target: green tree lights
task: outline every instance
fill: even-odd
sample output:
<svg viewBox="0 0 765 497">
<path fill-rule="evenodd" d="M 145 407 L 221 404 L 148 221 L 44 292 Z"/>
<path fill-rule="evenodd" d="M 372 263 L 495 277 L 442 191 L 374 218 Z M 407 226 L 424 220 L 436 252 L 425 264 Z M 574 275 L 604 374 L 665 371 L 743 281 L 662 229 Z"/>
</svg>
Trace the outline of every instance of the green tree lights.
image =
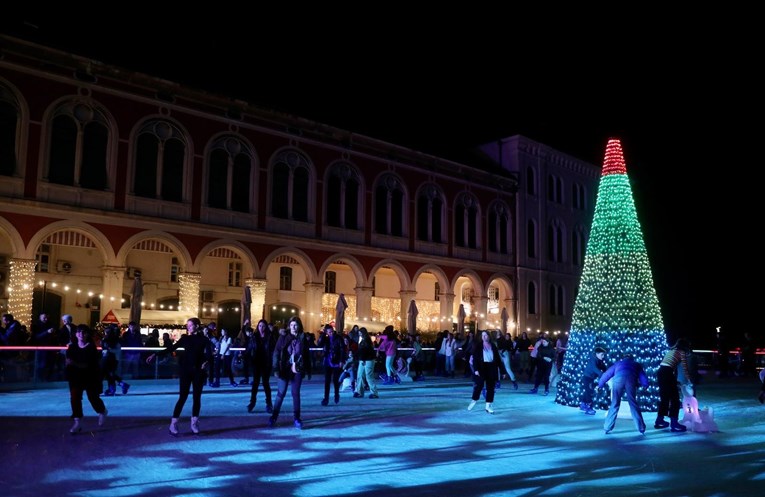
<svg viewBox="0 0 765 497">
<path fill-rule="evenodd" d="M 650 381 L 648 389 L 639 388 L 637 400 L 642 410 L 655 411 L 659 401 L 656 374 L 666 348 L 666 337 L 641 229 L 638 221 L 620 142 L 612 138 L 607 144 L 605 157 L 592 226 L 586 252 L 580 286 L 574 308 L 568 347 L 556 395 L 556 403 L 578 407 L 583 393 L 582 382 L 583 372 L 596 345 L 607 349 L 606 364 L 610 365 L 628 353 L 644 366 Z M 596 392 L 594 405 L 602 409 L 609 405 L 607 391 Z"/>
</svg>

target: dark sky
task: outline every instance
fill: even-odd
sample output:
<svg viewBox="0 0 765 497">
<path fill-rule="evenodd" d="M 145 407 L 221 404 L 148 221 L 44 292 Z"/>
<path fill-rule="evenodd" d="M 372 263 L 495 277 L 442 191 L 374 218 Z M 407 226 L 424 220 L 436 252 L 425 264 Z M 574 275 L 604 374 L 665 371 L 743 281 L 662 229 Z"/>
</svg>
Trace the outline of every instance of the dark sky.
<svg viewBox="0 0 765 497">
<path fill-rule="evenodd" d="M 761 162 L 756 124 L 763 110 L 762 81 L 753 60 L 760 60 L 743 16 L 724 39 L 705 22 L 726 23 L 725 15 L 717 13 L 693 23 L 681 14 L 631 28 L 599 22 L 574 25 L 521 13 L 454 14 L 440 18 L 345 12 L 353 18 L 313 18 L 314 12 L 244 13 L 233 11 L 224 15 L 197 16 L 192 21 L 176 21 L 172 30 L 164 16 L 119 15 L 121 26 L 48 14 L 3 19 L 2 32 L 121 66 L 444 157 L 460 160 L 476 145 L 519 133 L 579 158 L 601 165 L 607 138 L 620 137 L 668 334 L 691 336 L 697 345 L 709 346 L 717 325 L 736 335 L 754 323 L 756 304 L 754 295 L 756 250 L 750 247 L 757 228 L 755 204 L 759 185 L 752 178 Z"/>
</svg>

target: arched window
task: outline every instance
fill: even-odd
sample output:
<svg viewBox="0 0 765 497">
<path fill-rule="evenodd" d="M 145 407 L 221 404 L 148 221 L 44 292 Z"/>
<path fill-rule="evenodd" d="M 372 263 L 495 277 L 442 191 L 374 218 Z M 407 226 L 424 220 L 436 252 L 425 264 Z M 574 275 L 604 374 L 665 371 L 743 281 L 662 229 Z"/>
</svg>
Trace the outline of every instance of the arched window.
<svg viewBox="0 0 765 497">
<path fill-rule="evenodd" d="M 280 290 L 291 291 L 292 289 L 292 275 L 293 271 L 291 267 L 285 266 L 280 266 Z"/>
<path fill-rule="evenodd" d="M 552 262 L 563 262 L 564 258 L 564 248 L 563 229 L 559 220 L 555 220 L 548 226 L 547 235 L 548 260 Z"/>
<path fill-rule="evenodd" d="M 170 269 L 170 282 L 178 282 L 178 276 L 181 272 L 181 268 L 179 260 L 177 257 L 172 257 Z"/>
<path fill-rule="evenodd" d="M 557 316 L 564 316 L 564 289 L 562 285 L 551 284 L 549 287 L 549 311 L 550 315 Z"/>
<path fill-rule="evenodd" d="M 239 261 L 230 261 L 228 264 L 228 287 L 242 287 L 242 263 Z"/>
<path fill-rule="evenodd" d="M 576 228 L 572 233 L 572 264 L 576 266 L 582 266 L 584 262 L 584 259 L 586 247 L 585 237 L 583 232 L 582 232 L 581 228 Z"/>
<path fill-rule="evenodd" d="M 531 315 L 533 314 L 537 314 L 537 305 L 536 286 L 534 282 L 530 281 L 527 288 L 527 313 Z"/>
<path fill-rule="evenodd" d="M 585 195 L 585 190 L 584 186 L 578 183 L 572 183 L 572 204 L 573 208 L 583 210 L 586 208 Z"/>
<path fill-rule="evenodd" d="M 417 237 L 419 240 L 438 243 L 443 242 L 442 233 L 442 224 L 444 217 L 444 205 L 442 193 L 435 185 L 426 185 L 419 191 L 417 199 Z"/>
<path fill-rule="evenodd" d="M 526 187 L 528 195 L 534 196 L 537 194 L 536 183 L 536 178 L 535 171 L 531 166 L 526 169 L 527 174 L 526 177 Z"/>
<path fill-rule="evenodd" d="M 82 102 L 70 102 L 56 109 L 50 125 L 50 134 L 47 178 L 50 183 L 99 190 L 108 189 L 107 169 L 109 132 L 106 119 L 101 111 L 90 105 Z"/>
<path fill-rule="evenodd" d="M 336 272 L 332 271 L 327 271 L 325 274 L 325 280 L 324 293 L 328 293 L 335 294 L 336 292 Z"/>
<path fill-rule="evenodd" d="M 527 223 L 527 256 L 530 258 L 537 258 L 537 242 L 536 225 L 533 220 L 529 219 Z"/>
<path fill-rule="evenodd" d="M 271 216 L 279 218 L 308 222 L 310 163 L 304 155 L 294 150 L 281 151 L 275 158 L 272 171 L 271 198 Z"/>
<path fill-rule="evenodd" d="M 329 226 L 355 230 L 359 229 L 360 195 L 361 180 L 355 167 L 350 164 L 341 162 L 333 165 L 330 170 L 327 183 L 327 208 L 326 221 Z"/>
<path fill-rule="evenodd" d="M 146 123 L 140 130 L 136 139 L 135 164 L 133 182 L 133 191 L 135 195 L 148 198 L 154 198 L 166 201 L 182 202 L 184 198 L 184 190 L 186 141 L 181 130 L 167 121 L 155 120 Z"/>
<path fill-rule="evenodd" d="M 237 137 L 227 136 L 216 140 L 210 148 L 208 159 L 207 204 L 211 207 L 242 212 L 250 212 L 251 208 L 250 200 L 252 188 L 254 155 L 248 146 Z"/>
<path fill-rule="evenodd" d="M 509 208 L 503 203 L 497 202 L 489 209 L 488 224 L 488 247 L 489 251 L 502 254 L 508 254 L 510 243 L 509 239 L 510 227 L 510 219 Z"/>
<path fill-rule="evenodd" d="M 455 226 L 455 245 L 473 249 L 478 248 L 478 241 L 479 237 L 478 230 L 478 222 L 479 216 L 478 201 L 473 195 L 466 193 L 462 193 L 458 198 L 454 208 Z"/>
<path fill-rule="evenodd" d="M 399 179 L 395 176 L 391 174 L 386 174 L 379 180 L 375 189 L 375 229 L 376 233 L 395 236 L 404 236 L 404 190 Z"/>
<path fill-rule="evenodd" d="M 557 289 L 555 284 L 550 284 L 548 290 L 548 295 L 549 315 L 556 315 L 557 303 Z"/>
<path fill-rule="evenodd" d="M 563 180 L 559 177 L 553 175 L 549 175 L 547 185 L 547 197 L 548 201 L 563 204 Z"/>
<path fill-rule="evenodd" d="M 0 85 L 0 176 L 13 176 L 16 172 L 18 160 L 17 151 L 17 142 L 19 131 L 21 116 L 21 112 L 16 99 L 8 89 Z"/>
</svg>

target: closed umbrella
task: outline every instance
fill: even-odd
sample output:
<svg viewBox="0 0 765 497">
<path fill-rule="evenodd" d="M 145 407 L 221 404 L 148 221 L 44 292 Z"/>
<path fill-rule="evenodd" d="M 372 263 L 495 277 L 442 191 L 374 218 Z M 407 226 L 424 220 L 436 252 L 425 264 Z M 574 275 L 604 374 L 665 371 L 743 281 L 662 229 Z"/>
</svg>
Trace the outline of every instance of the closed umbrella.
<svg viewBox="0 0 765 497">
<path fill-rule="evenodd" d="M 457 333 L 459 334 L 463 333 L 464 329 L 466 314 L 464 307 L 464 304 L 460 304 L 458 314 L 458 326 Z"/>
<path fill-rule="evenodd" d="M 251 290 L 250 286 L 244 286 L 243 290 L 243 294 L 241 300 L 241 309 L 242 326 L 246 322 L 251 321 L 251 305 L 252 303 Z"/>
<path fill-rule="evenodd" d="M 143 296 L 143 286 L 140 274 L 137 272 L 133 284 L 131 304 L 129 317 L 129 321 L 140 325 L 142 309 L 141 303 Z"/>
<path fill-rule="evenodd" d="M 411 336 L 416 334 L 416 323 L 418 314 L 418 310 L 416 305 L 415 300 L 411 300 L 408 310 L 408 315 L 407 324 L 408 332 Z"/>
<path fill-rule="evenodd" d="M 340 293 L 337 302 L 336 306 L 335 325 L 335 329 L 338 333 L 342 333 L 344 329 L 344 317 L 345 311 L 348 306 L 347 302 L 343 293 Z"/>
<path fill-rule="evenodd" d="M 509 317 L 506 307 L 503 307 L 503 308 L 501 312 L 501 331 L 503 335 L 508 332 L 507 328 Z"/>
</svg>

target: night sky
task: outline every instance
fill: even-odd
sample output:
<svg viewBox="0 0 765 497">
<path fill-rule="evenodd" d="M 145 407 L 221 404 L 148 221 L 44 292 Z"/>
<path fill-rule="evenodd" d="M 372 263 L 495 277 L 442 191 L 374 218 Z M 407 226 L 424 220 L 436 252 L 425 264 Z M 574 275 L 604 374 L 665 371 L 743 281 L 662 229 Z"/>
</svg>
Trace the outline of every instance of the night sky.
<svg viewBox="0 0 765 497">
<path fill-rule="evenodd" d="M 716 325 L 736 336 L 749 329 L 759 336 L 757 249 L 759 198 L 756 171 L 761 165 L 756 128 L 763 108 L 762 81 L 750 58 L 759 56 L 745 26 L 747 16 L 737 12 L 733 35 L 717 36 L 709 23 L 728 24 L 725 13 L 697 13 L 693 23 L 683 13 L 669 13 L 634 28 L 600 22 L 573 26 L 566 20 L 535 16 L 525 12 L 440 13 L 427 16 L 386 12 L 345 12 L 343 17 L 323 16 L 324 11 L 308 12 L 230 12 L 224 15 L 196 15 L 194 21 L 177 20 L 173 29 L 159 13 L 150 19 L 128 14 L 118 16 L 124 26 L 98 24 L 48 13 L 0 20 L 1 32 L 177 82 L 450 159 L 467 162 L 474 146 L 518 133 L 600 166 L 608 137 L 620 137 L 666 327 L 670 336 L 689 336 L 698 348 L 712 346 Z"/>
</svg>

